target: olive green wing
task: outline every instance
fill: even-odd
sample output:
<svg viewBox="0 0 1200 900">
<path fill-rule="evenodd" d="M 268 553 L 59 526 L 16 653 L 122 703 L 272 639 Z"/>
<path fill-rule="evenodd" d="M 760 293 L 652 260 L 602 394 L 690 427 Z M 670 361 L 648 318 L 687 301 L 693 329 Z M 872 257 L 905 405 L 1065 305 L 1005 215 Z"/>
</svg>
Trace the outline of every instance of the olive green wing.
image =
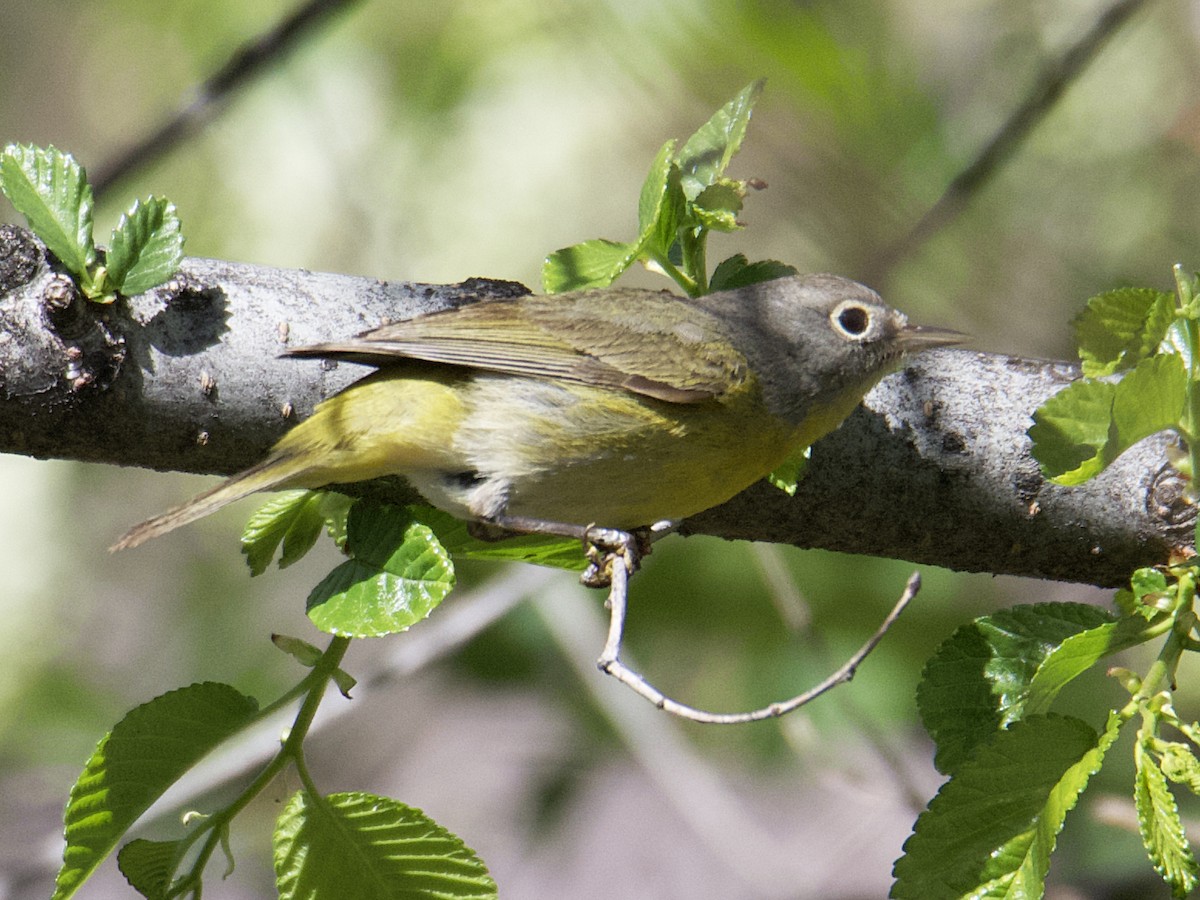
<svg viewBox="0 0 1200 900">
<path fill-rule="evenodd" d="M 740 384 L 746 376 L 745 358 L 722 338 L 714 317 L 681 298 L 667 293 L 638 290 L 609 290 L 487 301 L 387 325 L 345 341 L 322 344 L 287 351 L 290 356 L 337 358 L 381 366 L 399 357 L 533 377 L 554 378 L 622 389 L 672 402 L 691 403 L 717 397 Z"/>
</svg>

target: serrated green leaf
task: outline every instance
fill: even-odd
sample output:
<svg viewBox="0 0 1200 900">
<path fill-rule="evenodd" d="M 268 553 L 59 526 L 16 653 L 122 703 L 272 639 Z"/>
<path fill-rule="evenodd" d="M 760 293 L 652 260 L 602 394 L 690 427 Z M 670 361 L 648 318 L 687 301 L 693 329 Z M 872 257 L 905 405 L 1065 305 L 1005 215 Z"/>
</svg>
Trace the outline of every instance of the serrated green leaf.
<svg viewBox="0 0 1200 900">
<path fill-rule="evenodd" d="M 639 238 L 637 244 L 640 254 L 655 254 L 667 256 L 676 239 L 676 235 L 685 201 L 680 185 L 680 172 L 672 157 L 676 144 L 675 140 L 668 140 L 661 148 L 652 164 L 642 187 L 639 198 Z"/>
<path fill-rule="evenodd" d="M 1158 594 L 1165 593 L 1168 587 L 1165 573 L 1159 569 L 1151 567 L 1146 567 L 1135 570 L 1130 579 L 1131 587 L 1134 596 L 1140 600 L 1151 594 Z"/>
<path fill-rule="evenodd" d="M 440 510 L 428 507 L 414 505 L 407 508 L 415 519 L 430 527 L 441 544 L 452 557 L 457 558 L 529 563 L 574 571 L 581 571 L 588 566 L 581 541 L 548 535 L 516 535 L 495 540 L 482 540 L 471 535 L 468 524 Z"/>
<path fill-rule="evenodd" d="M 452 589 L 455 579 L 450 557 L 428 526 L 415 521 L 409 509 L 363 500 L 350 509 L 347 545 L 353 557 L 336 568 L 309 593 L 307 607 L 310 620 L 324 632 L 347 637 L 381 636 L 405 630 L 428 615 Z"/>
<path fill-rule="evenodd" d="M 1188 843 L 1175 800 L 1162 771 L 1153 757 L 1144 747 L 1144 738 L 1135 746 L 1135 803 L 1143 845 L 1156 869 L 1172 889 L 1173 897 L 1185 898 L 1200 882 L 1200 869 Z"/>
<path fill-rule="evenodd" d="M 290 490 L 275 493 L 251 515 L 241 535 L 241 549 L 253 577 L 262 574 L 269 566 L 277 550 L 282 546 L 278 567 L 285 568 L 302 558 L 315 544 L 324 528 L 340 546 L 344 544 L 344 522 L 354 498 L 331 491 Z"/>
<path fill-rule="evenodd" d="M 117 855 L 118 867 L 132 888 L 149 900 L 162 900 L 166 895 L 176 869 L 187 848 L 183 841 L 154 841 L 143 839 L 136 839 L 124 845 Z"/>
<path fill-rule="evenodd" d="M 280 900 L 388 900 L 419 900 L 488 900 L 497 896 L 497 887 L 481 860 L 459 838 L 416 809 L 387 798 L 359 792 L 334 794 L 320 800 L 300 791 L 292 798 L 277 822 L 274 839 L 274 862 Z"/>
<path fill-rule="evenodd" d="M 704 189 L 692 204 L 690 212 L 703 228 L 714 231 L 731 232 L 742 227 L 736 217 L 743 207 L 745 189 L 742 183 L 721 179 L 716 183 Z"/>
<path fill-rule="evenodd" d="M 593 239 L 552 252 L 544 262 L 542 272 L 543 289 L 548 294 L 590 288 L 607 287 L 635 261 L 637 253 L 637 245 L 601 239 Z"/>
<path fill-rule="evenodd" d="M 1023 710 L 1024 715 L 1046 712 L 1055 698 L 1069 682 L 1091 668 L 1104 657 L 1145 642 L 1147 622 L 1142 616 L 1126 616 L 1116 621 L 1104 623 L 1067 637 L 1047 655 L 1038 667 L 1030 683 Z"/>
<path fill-rule="evenodd" d="M 1178 426 L 1183 415 L 1187 389 L 1187 376 L 1182 358 L 1176 354 L 1162 354 L 1141 361 L 1117 383 L 1112 410 L 1112 419 L 1115 431 L 1105 449 L 1105 458 L 1114 459 L 1141 440 L 1155 433 Z"/>
<path fill-rule="evenodd" d="M 1046 477 L 1059 484 L 1070 485 L 1083 483 L 1101 471 L 1112 459 L 1104 454 L 1112 425 L 1112 408 L 1117 389 L 1114 383 L 1093 381 L 1076 381 L 1047 400 L 1033 415 L 1034 423 L 1028 431 L 1032 444 L 1031 452 Z"/>
<path fill-rule="evenodd" d="M 213 748 L 255 720 L 258 703 L 227 685 L 207 681 L 164 694 L 130 711 L 99 744 L 73 788 L 64 815 L 66 845 L 52 900 L 67 900 L 105 858 L 132 823 L 182 775 Z"/>
<path fill-rule="evenodd" d="M 183 239 L 180 222 L 175 206 L 164 198 L 149 197 L 145 203 L 135 201 L 131 207 L 121 218 L 112 234 L 111 243 L 106 255 L 107 288 L 131 296 L 143 293 L 171 278 L 178 270 L 183 258 Z"/>
<path fill-rule="evenodd" d="M 1112 374 L 1132 367 L 1156 351 L 1174 317 L 1175 299 L 1171 294 L 1148 289 L 1124 288 L 1101 294 L 1090 299 L 1074 323 L 1084 376 L 1095 378 Z"/>
<path fill-rule="evenodd" d="M 1114 602 L 1118 607 L 1128 614 L 1135 614 L 1147 620 L 1155 619 L 1175 603 L 1174 592 L 1169 588 L 1166 576 L 1161 570 L 1151 567 L 1137 569 L 1131 576 L 1131 588 L 1117 591 Z"/>
<path fill-rule="evenodd" d="M 1055 670 L 1044 675 L 1033 698 L 1038 705 L 1036 710 L 1028 709 L 1036 675 L 1053 653 L 1071 637 L 1113 624 L 1114 618 L 1102 609 L 1081 603 L 1025 604 L 978 619 L 957 629 L 926 663 L 917 692 L 918 707 L 925 727 L 937 745 L 935 764 L 941 772 L 953 772 L 982 744 L 990 739 L 994 733 L 1032 711 L 1043 711 L 1059 688 L 1074 675 L 1071 663 L 1080 661 L 1074 654 L 1055 664 Z M 1084 645 L 1092 651 L 1105 640 L 1097 634 Z"/>
<path fill-rule="evenodd" d="M 1034 716 L 996 734 L 944 784 L 916 824 L 893 871 L 896 881 L 889 896 L 902 900 L 948 900 L 969 897 L 1041 898 L 1051 855 L 1063 822 L 1118 735 L 1121 720 L 1112 714 L 1102 737 L 1085 723 L 1072 717 Z"/>
<path fill-rule="evenodd" d="M 712 292 L 734 289 L 783 277 L 798 274 L 797 268 L 775 260 L 763 260 L 749 263 L 745 255 L 739 253 L 724 260 L 715 268 L 708 286 Z"/>
<path fill-rule="evenodd" d="M 64 154 L 52 146 L 44 149 L 29 145 L 9 144 L 0 155 L 0 188 L 16 210 L 24 216 L 32 230 L 85 289 L 91 287 L 89 269 L 97 260 L 92 232 L 93 193 L 84 170 L 70 154 Z"/>
<path fill-rule="evenodd" d="M 678 155 L 677 160 L 681 173 L 681 184 L 687 200 L 694 200 L 708 187 L 716 182 L 724 173 L 744 139 L 753 108 L 765 84 L 765 79 L 759 79 L 749 85 L 719 110 L 687 140 Z"/>
<path fill-rule="evenodd" d="M 1170 781 L 1185 785 L 1192 793 L 1200 795 L 1200 762 L 1195 755 L 1190 745 L 1179 742 L 1154 741 L 1154 750 L 1159 756 L 1159 762 L 1163 773 Z"/>
</svg>

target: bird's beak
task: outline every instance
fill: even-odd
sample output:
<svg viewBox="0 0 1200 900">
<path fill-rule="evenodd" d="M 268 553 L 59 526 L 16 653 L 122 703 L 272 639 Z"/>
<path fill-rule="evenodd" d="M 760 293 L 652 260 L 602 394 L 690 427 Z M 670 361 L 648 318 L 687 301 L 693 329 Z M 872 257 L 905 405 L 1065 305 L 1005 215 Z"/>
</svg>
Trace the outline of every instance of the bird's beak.
<svg viewBox="0 0 1200 900">
<path fill-rule="evenodd" d="M 914 352 L 944 346 L 961 344 L 969 340 L 969 335 L 953 330 L 929 326 L 905 325 L 897 335 L 897 342 L 904 352 Z"/>
</svg>

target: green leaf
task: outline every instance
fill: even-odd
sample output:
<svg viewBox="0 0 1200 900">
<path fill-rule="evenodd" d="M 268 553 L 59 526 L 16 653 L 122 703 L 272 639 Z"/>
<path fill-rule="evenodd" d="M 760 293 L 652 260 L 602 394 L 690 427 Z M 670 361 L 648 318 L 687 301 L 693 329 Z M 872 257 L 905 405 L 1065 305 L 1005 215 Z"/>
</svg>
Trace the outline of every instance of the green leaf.
<svg viewBox="0 0 1200 900">
<path fill-rule="evenodd" d="M 937 744 L 935 766 L 945 774 L 956 770 L 979 745 L 991 739 L 992 735 L 1031 712 L 1043 712 L 1059 689 L 1080 671 L 1081 649 L 1073 645 L 1065 658 L 1055 661 L 1039 681 L 1039 671 L 1072 636 L 1090 634 L 1082 649 L 1083 656 L 1100 651 L 1112 637 L 1105 629 L 1114 623 L 1112 616 L 1103 610 L 1083 603 L 1026 604 L 980 618 L 956 630 L 926 663 L 917 692 L 918 707 L 925 727 Z M 1102 652 L 1114 652 L 1120 645 Z"/>
<path fill-rule="evenodd" d="M 1189 745 L 1184 743 L 1155 740 L 1152 747 L 1158 756 L 1163 774 L 1173 782 L 1185 785 L 1192 793 L 1200 795 L 1200 762 Z"/>
<path fill-rule="evenodd" d="M 323 654 L 321 649 L 308 642 L 301 639 L 281 634 L 272 634 L 271 639 L 273 644 L 279 649 L 292 657 L 303 666 L 311 668 L 317 664 Z"/>
<path fill-rule="evenodd" d="M 253 721 L 258 708 L 257 702 L 227 685 L 212 682 L 197 684 L 164 694 L 130 711 L 99 744 L 71 791 L 64 817 L 66 842 L 53 900 L 69 898 L 111 851 L 130 825 L 170 786 L 209 751 Z"/>
<path fill-rule="evenodd" d="M 277 822 L 274 839 L 274 863 L 280 900 L 417 900 L 422 897 L 440 900 L 487 900 L 498 896 L 498 888 L 477 856 L 458 838 L 418 810 L 387 798 L 359 792 L 334 794 L 320 800 L 300 791 L 292 798 Z"/>
<path fill-rule="evenodd" d="M 659 255 L 667 257 L 675 241 L 685 202 L 680 183 L 680 171 L 671 158 L 677 143 L 671 139 L 664 144 L 653 162 L 642 187 L 639 198 L 639 239 L 637 243 L 639 255 Z"/>
<path fill-rule="evenodd" d="M 734 289 L 783 277 L 798 274 L 795 267 L 773 260 L 765 260 L 749 263 L 745 255 L 739 253 L 724 260 L 715 268 L 708 286 L 712 292 Z"/>
<path fill-rule="evenodd" d="M 70 154 L 63 154 L 52 146 L 44 149 L 29 145 L 9 144 L 0 155 L 0 188 L 18 212 L 25 217 L 30 227 L 84 288 L 91 288 L 89 269 L 95 262 L 96 256 L 92 233 L 93 193 L 84 170 Z"/>
<path fill-rule="evenodd" d="M 1119 589 L 1114 596 L 1114 604 L 1127 615 L 1137 615 L 1148 621 L 1156 619 L 1165 612 L 1173 608 L 1177 600 L 1175 589 L 1169 588 L 1166 576 L 1161 570 L 1151 567 L 1145 567 L 1134 571 L 1131 577 L 1131 589 Z"/>
<path fill-rule="evenodd" d="M 794 496 L 799 482 L 807 468 L 810 456 L 811 448 L 805 447 L 792 453 L 787 460 L 767 475 L 767 481 L 790 496 Z"/>
<path fill-rule="evenodd" d="M 1139 441 L 1155 433 L 1178 426 L 1183 415 L 1187 389 L 1187 376 L 1181 356 L 1172 353 L 1159 355 L 1143 360 L 1123 377 L 1117 385 L 1112 409 L 1112 419 L 1115 432 L 1104 452 L 1108 459 L 1114 459 Z"/>
<path fill-rule="evenodd" d="M 1076 381 L 1045 401 L 1033 415 L 1034 423 L 1028 431 L 1032 444 L 1032 453 L 1047 478 L 1059 484 L 1072 485 L 1083 483 L 1100 472 L 1112 459 L 1104 454 L 1112 424 L 1112 408 L 1117 389 L 1114 383 L 1093 381 Z"/>
<path fill-rule="evenodd" d="M 742 182 L 735 182 L 722 178 L 716 183 L 704 189 L 692 204 L 691 213 L 703 228 L 714 231 L 731 232 L 743 227 L 736 217 L 743 207 L 745 189 Z"/>
<path fill-rule="evenodd" d="M 1031 717 L 997 734 L 951 777 L 919 818 L 893 871 L 896 881 L 889 896 L 903 900 L 947 900 L 965 897 L 1041 898 L 1055 842 L 1066 818 L 1117 736 L 1122 720 L 1111 714 L 1103 736 L 1078 719 L 1051 715 Z"/>
<path fill-rule="evenodd" d="M 607 287 L 635 261 L 637 254 L 637 245 L 601 239 L 593 239 L 558 250 L 550 254 L 544 262 L 542 273 L 543 290 L 548 294 L 589 288 Z"/>
<path fill-rule="evenodd" d="M 165 897 L 177 867 L 187 849 L 187 844 L 182 841 L 154 841 L 143 839 L 136 839 L 124 845 L 117 855 L 119 869 L 131 886 L 149 900 L 160 900 Z"/>
<path fill-rule="evenodd" d="M 1188 843 L 1175 800 L 1162 771 L 1153 757 L 1145 748 L 1145 736 L 1141 736 L 1135 748 L 1135 804 L 1143 843 L 1155 868 L 1170 886 L 1174 897 L 1183 898 L 1195 889 L 1200 879 L 1200 869 Z"/>
<path fill-rule="evenodd" d="M 1137 442 L 1155 433 L 1178 426 L 1183 415 L 1187 386 L 1187 379 L 1183 359 L 1176 353 L 1166 353 L 1142 360 L 1118 382 L 1077 381 L 1047 400 L 1034 414 L 1034 424 L 1028 432 L 1033 443 L 1032 452 L 1046 477 L 1060 484 L 1075 485 L 1090 479 Z"/>
<path fill-rule="evenodd" d="M 1108 375 L 1130 368 L 1156 351 L 1174 317 L 1175 301 L 1171 294 L 1148 289 L 1123 288 L 1092 297 L 1074 323 L 1084 376 L 1093 378 Z"/>
<path fill-rule="evenodd" d="M 140 294 L 170 279 L 178 270 L 183 258 L 183 239 L 180 222 L 175 206 L 164 198 L 149 197 L 145 204 L 136 201 L 122 217 L 113 233 L 105 261 L 108 289 L 118 291 L 128 296 Z"/>
<path fill-rule="evenodd" d="M 1049 653 L 1038 667 L 1029 686 L 1023 709 L 1024 715 L 1047 711 L 1055 698 L 1069 682 L 1091 668 L 1104 657 L 1148 641 L 1146 629 L 1147 623 L 1142 616 L 1125 616 L 1113 622 L 1108 622 L 1067 637 Z"/>
<path fill-rule="evenodd" d="M 677 160 L 681 173 L 681 184 L 687 200 L 695 200 L 707 188 L 723 175 L 729 163 L 740 147 L 745 136 L 753 108 L 765 84 L 765 79 L 759 79 L 749 85 L 719 110 L 685 142 L 679 153 Z"/>
<path fill-rule="evenodd" d="M 414 518 L 431 528 L 438 540 L 452 557 L 483 560 L 529 563 L 574 571 L 582 571 L 588 564 L 580 541 L 548 535 L 517 535 L 496 540 L 483 540 L 470 535 L 468 524 L 442 511 L 422 506 L 412 506 L 407 508 Z"/>
<path fill-rule="evenodd" d="M 291 490 L 275 493 L 251 515 L 241 535 L 241 549 L 253 576 L 264 573 L 282 544 L 279 568 L 285 568 L 302 558 L 315 544 L 322 530 L 326 529 L 337 540 L 340 533 L 344 536 L 344 522 L 353 499 L 335 492 L 325 491 Z"/>
<path fill-rule="evenodd" d="M 309 595 L 307 607 L 310 620 L 323 631 L 340 636 L 353 637 L 379 636 L 403 631 L 427 616 L 454 586 L 454 571 L 450 558 L 429 527 L 414 520 L 410 510 L 362 500 L 350 508 L 347 545 L 353 558 L 335 568 Z"/>
<path fill-rule="evenodd" d="M 1144 567 L 1134 571 L 1130 580 L 1133 596 L 1142 601 L 1151 596 L 1165 594 L 1168 588 L 1166 574 L 1159 569 L 1152 567 Z"/>
</svg>

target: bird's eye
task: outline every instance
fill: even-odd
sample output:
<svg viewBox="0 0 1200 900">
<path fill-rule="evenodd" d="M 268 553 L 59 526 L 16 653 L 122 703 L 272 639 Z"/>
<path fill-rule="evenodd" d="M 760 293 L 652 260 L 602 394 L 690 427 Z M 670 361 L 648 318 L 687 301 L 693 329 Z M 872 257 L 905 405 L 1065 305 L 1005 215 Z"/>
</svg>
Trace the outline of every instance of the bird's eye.
<svg viewBox="0 0 1200 900">
<path fill-rule="evenodd" d="M 856 339 L 863 337 L 869 327 L 871 320 L 870 310 L 862 305 L 854 302 L 846 302 L 835 309 L 831 317 L 834 327 L 847 338 Z"/>
</svg>

